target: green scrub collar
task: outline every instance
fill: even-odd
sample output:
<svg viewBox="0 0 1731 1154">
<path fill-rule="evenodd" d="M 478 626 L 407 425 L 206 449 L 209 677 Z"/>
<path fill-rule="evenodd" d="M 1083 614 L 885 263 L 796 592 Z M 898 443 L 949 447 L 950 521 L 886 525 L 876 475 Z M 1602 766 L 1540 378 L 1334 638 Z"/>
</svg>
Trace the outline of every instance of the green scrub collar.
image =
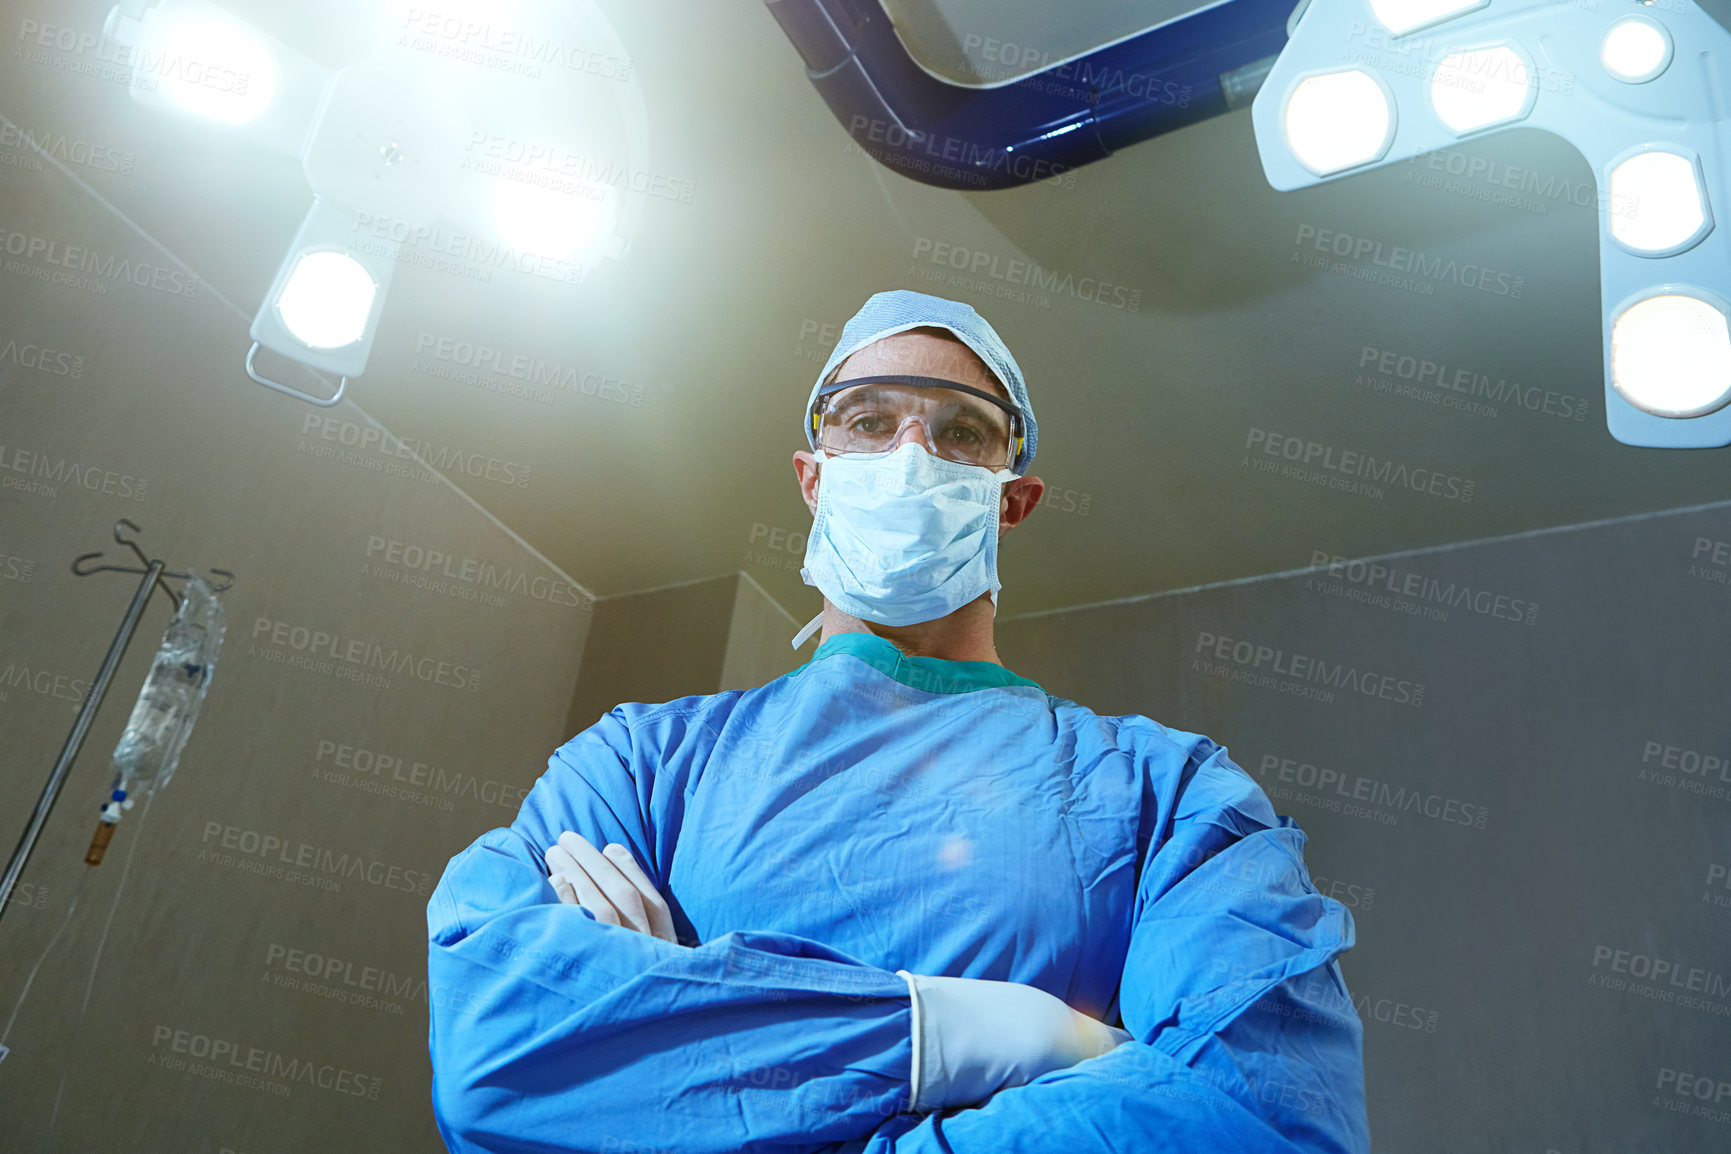
<svg viewBox="0 0 1731 1154">
<path fill-rule="evenodd" d="M 835 655 L 849 655 L 857 658 L 892 679 L 910 687 L 933 693 L 957 694 L 981 689 L 1026 686 L 1045 692 L 1036 682 L 1020 676 L 993 662 L 950 660 L 932 657 L 904 655 L 892 642 L 870 633 L 854 632 L 835 635 L 822 642 L 809 662 L 787 675 L 795 676 L 819 661 Z"/>
</svg>

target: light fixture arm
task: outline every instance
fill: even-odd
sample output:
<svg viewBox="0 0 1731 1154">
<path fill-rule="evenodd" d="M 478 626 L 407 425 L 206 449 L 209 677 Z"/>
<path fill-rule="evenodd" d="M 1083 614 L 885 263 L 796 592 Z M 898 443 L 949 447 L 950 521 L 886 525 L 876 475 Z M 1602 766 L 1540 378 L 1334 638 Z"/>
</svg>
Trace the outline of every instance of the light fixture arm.
<svg viewBox="0 0 1731 1154">
<path fill-rule="evenodd" d="M 338 389 L 330 398 L 322 399 L 260 374 L 255 368 L 254 359 L 260 347 L 260 343 L 254 340 L 245 358 L 245 372 L 255 382 L 295 398 L 320 407 L 328 407 L 335 406 L 343 399 L 349 379 L 347 375 L 342 376 Z"/>
</svg>

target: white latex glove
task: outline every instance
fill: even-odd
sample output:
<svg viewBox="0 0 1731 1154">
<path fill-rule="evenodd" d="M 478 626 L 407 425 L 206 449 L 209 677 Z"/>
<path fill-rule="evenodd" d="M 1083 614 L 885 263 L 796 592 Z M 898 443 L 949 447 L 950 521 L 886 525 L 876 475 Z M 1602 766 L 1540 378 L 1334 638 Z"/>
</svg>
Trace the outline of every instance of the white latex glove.
<svg viewBox="0 0 1731 1154">
<path fill-rule="evenodd" d="M 897 970 L 908 982 L 913 1003 L 913 1056 L 911 1109 L 922 1112 L 980 1104 L 1002 1088 L 1026 1084 L 1043 1074 L 1108 1052 L 1132 1037 L 1127 1031 L 1113 1028 L 1075 1010 L 1053 995 L 1021 983 L 916 975 Z"/>
<path fill-rule="evenodd" d="M 565 830 L 554 845 L 543 852 L 553 888 L 561 903 L 578 905 L 590 911 L 598 921 L 641 932 L 678 944 L 667 903 L 625 845 L 610 843 L 600 852 L 582 835 Z"/>
</svg>

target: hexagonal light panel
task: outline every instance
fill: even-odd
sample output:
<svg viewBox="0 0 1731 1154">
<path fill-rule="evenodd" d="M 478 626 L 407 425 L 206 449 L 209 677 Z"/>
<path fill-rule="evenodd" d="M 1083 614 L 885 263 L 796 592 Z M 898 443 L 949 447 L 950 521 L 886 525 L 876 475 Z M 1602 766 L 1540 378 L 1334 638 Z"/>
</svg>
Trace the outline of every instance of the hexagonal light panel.
<svg viewBox="0 0 1731 1154">
<path fill-rule="evenodd" d="M 1648 256 L 1670 255 L 1697 243 L 1707 233 L 1711 220 L 1695 161 L 1672 151 L 1655 149 L 1636 153 L 1613 166 L 1608 176 L 1611 206 L 1619 206 L 1611 213 L 1609 225 L 1612 237 L 1631 251 Z"/>
<path fill-rule="evenodd" d="M 1650 297 L 1630 305 L 1617 317 L 1612 330 L 1612 384 L 1625 399 L 1645 413 L 1668 418 L 1696 417 L 1717 411 L 1731 401 L 1731 332 L 1724 310 L 1698 297 L 1675 292 Z"/>
<path fill-rule="evenodd" d="M 1397 36 L 1485 6 L 1490 0 L 1370 0 L 1371 10 L 1378 20 Z"/>
<path fill-rule="evenodd" d="M 1430 84 L 1430 101 L 1439 119 L 1453 131 L 1460 135 L 1511 122 L 1526 114 L 1532 93 L 1532 76 L 1526 60 L 1509 45 L 1496 45 L 1449 54 L 1441 59 L 1433 72 Z"/>
<path fill-rule="evenodd" d="M 1294 156 L 1312 172 L 1323 176 L 1377 160 L 1385 153 L 1392 134 L 1394 114 L 1388 95 L 1377 79 L 1361 69 L 1353 69 L 1305 77 L 1294 87 L 1285 108 L 1285 136 Z"/>
</svg>

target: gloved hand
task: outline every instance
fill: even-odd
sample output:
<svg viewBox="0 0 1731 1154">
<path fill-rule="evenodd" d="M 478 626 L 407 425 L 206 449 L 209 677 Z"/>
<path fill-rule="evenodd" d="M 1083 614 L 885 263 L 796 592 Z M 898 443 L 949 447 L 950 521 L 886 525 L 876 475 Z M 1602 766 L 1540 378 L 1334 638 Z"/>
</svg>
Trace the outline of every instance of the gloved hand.
<svg viewBox="0 0 1731 1154">
<path fill-rule="evenodd" d="M 918 975 L 897 971 L 908 982 L 914 1010 L 914 1052 L 910 1109 L 923 1112 L 982 1103 L 1002 1088 L 1025 1084 L 1043 1074 L 1105 1053 L 1131 1038 L 1127 1031 L 1110 1027 L 1072 1008 L 1055 996 L 1021 983 Z"/>
<path fill-rule="evenodd" d="M 644 933 L 679 945 L 667 904 L 627 847 L 613 842 L 598 852 L 584 836 L 567 830 L 543 853 L 553 888 L 561 903 L 578 905 L 588 910 L 599 921 Z"/>
</svg>

